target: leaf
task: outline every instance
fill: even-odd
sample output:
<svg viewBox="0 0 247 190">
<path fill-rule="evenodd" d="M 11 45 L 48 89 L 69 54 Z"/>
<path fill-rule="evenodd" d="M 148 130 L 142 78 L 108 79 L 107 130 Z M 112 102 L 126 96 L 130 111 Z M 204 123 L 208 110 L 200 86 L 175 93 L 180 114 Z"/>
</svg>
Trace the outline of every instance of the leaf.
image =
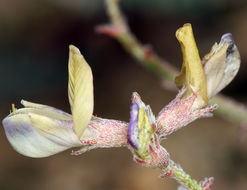
<svg viewBox="0 0 247 190">
<path fill-rule="evenodd" d="M 93 78 L 91 69 L 84 58 L 81 54 L 78 48 L 70 44 L 69 67 L 69 75 L 68 92 L 70 105 L 74 123 L 75 132 L 79 139 L 82 135 L 84 131 L 91 119 L 93 111 Z"/>
</svg>

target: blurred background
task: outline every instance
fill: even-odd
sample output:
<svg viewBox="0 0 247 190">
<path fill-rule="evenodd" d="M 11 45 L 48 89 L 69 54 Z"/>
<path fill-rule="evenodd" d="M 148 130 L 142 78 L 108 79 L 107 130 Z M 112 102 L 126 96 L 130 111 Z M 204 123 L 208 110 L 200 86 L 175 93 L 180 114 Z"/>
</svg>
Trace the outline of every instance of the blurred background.
<svg viewBox="0 0 247 190">
<path fill-rule="evenodd" d="M 161 82 L 158 78 L 137 64 L 122 48 L 117 42 L 107 36 L 95 34 L 95 27 L 100 24 L 109 22 L 104 7 L 104 0 L 21 0 L 0 0 L 0 118 L 2 119 L 9 114 L 10 104 L 15 103 L 17 108 L 21 107 L 20 100 L 24 99 L 35 102 L 50 105 L 70 112 L 67 94 L 67 71 L 68 49 L 69 44 L 73 44 L 79 48 L 93 69 L 94 79 L 95 105 L 94 114 L 103 117 L 128 121 L 131 92 L 136 91 L 141 95 L 144 102 L 151 105 L 154 113 L 158 114 L 162 107 L 174 98 L 176 93 L 162 89 Z M 80 156 L 70 156 L 71 150 L 43 159 L 34 159 L 22 156 L 13 150 L 6 138 L 3 128 L 0 128 L 0 190 L 49 190 L 53 189 L 68 190 L 151 190 L 176 189 L 178 185 L 176 181 L 171 179 L 158 179 L 160 171 L 141 167 L 133 162 L 130 152 L 126 148 L 104 149 L 97 149 Z M 222 92 L 242 102 L 247 103 L 247 65 L 247 2 L 243 0 L 209 0 L 205 1 L 189 0 L 122 0 L 121 5 L 131 29 L 143 44 L 150 44 L 156 52 L 177 67 L 181 67 L 182 59 L 179 45 L 175 38 L 175 31 L 186 22 L 192 23 L 196 40 L 202 57 L 208 52 L 213 43 L 220 40 L 222 34 L 232 32 L 241 54 L 242 62 L 240 71 L 234 81 Z M 184 170 L 197 180 L 201 180 L 205 177 L 215 176 L 215 181 L 213 189 L 236 190 L 242 190 L 247 189 L 247 138 L 245 130 L 240 130 L 239 126 L 217 117 L 206 119 L 201 119 L 191 124 L 187 127 L 169 136 L 163 143 L 173 160 L 181 164 Z"/>
</svg>

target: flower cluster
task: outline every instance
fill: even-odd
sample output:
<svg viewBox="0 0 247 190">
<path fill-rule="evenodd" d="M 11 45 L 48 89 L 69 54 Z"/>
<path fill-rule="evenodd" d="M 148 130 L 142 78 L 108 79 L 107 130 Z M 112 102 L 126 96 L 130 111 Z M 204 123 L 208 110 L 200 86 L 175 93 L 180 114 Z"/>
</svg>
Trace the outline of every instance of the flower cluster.
<svg viewBox="0 0 247 190">
<path fill-rule="evenodd" d="M 211 112 L 217 108 L 217 104 L 207 107 L 210 99 L 232 81 L 239 69 L 240 63 L 240 56 L 231 34 L 227 34 L 223 35 L 219 44 L 215 43 L 209 53 L 201 60 L 193 34 L 192 28 L 190 24 L 186 24 L 177 30 L 176 36 L 181 46 L 183 57 L 183 62 L 181 72 L 175 79 L 175 83 L 180 90 L 175 99 L 161 110 L 157 117 L 154 116 L 150 107 L 145 105 L 137 93 L 133 93 L 130 114 L 130 122 L 128 123 L 116 120 L 105 119 L 93 116 L 93 79 L 91 69 L 77 48 L 70 45 L 68 95 L 71 108 L 71 114 L 66 113 L 58 109 L 48 106 L 29 102 L 24 100 L 21 102 L 24 108 L 18 109 L 13 108 L 12 112 L 2 121 L 7 138 L 14 149 L 23 155 L 36 158 L 49 156 L 73 147 L 81 147 L 81 149 L 71 153 L 75 156 L 95 148 L 105 148 L 127 146 L 133 154 L 134 158 L 136 162 L 148 167 L 157 168 L 161 169 L 166 172 L 163 176 L 173 175 L 175 170 L 179 175 L 175 177 L 187 177 L 179 167 L 172 167 L 173 165 L 169 155 L 165 148 L 160 145 L 161 140 L 170 134 L 198 118 L 212 116 Z M 205 189 L 209 189 L 213 180 L 210 178 L 201 184 Z"/>
</svg>

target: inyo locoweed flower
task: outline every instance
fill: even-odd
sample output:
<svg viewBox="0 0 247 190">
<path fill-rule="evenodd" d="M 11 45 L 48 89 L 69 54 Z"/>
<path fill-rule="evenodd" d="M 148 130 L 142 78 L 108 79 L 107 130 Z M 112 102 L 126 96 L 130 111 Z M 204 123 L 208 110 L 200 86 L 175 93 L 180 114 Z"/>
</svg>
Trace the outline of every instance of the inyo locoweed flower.
<svg viewBox="0 0 247 190">
<path fill-rule="evenodd" d="M 127 145 L 127 124 L 121 121 L 104 119 L 93 116 L 93 79 L 91 69 L 77 48 L 73 46 L 70 46 L 69 67 L 69 75 L 68 92 L 72 115 L 66 113 L 61 110 L 45 105 L 37 104 L 22 100 L 21 102 L 25 108 L 17 109 L 13 108 L 12 113 L 9 114 L 2 122 L 8 140 L 16 151 L 26 156 L 33 157 L 44 157 L 49 156 L 73 147 L 83 146 L 81 150 L 74 152 L 75 155 L 80 154 L 88 150 L 99 147 L 110 147 Z"/>
<path fill-rule="evenodd" d="M 211 98 L 231 82 L 239 70 L 240 64 L 240 56 L 231 34 L 227 34 L 223 35 L 219 44 L 215 43 L 211 50 L 201 61 L 194 38 L 192 28 L 190 24 L 186 24 L 177 30 L 176 36 L 181 46 L 183 57 L 183 63 L 181 73 L 177 76 L 175 80 L 177 87 L 181 89 L 176 98 L 164 108 L 157 116 L 157 133 L 162 137 L 168 135 L 193 121 L 198 118 L 203 117 L 207 117 L 212 115 L 210 112 L 217 108 L 217 104 L 210 107 L 206 107 L 210 98 Z"/>
</svg>

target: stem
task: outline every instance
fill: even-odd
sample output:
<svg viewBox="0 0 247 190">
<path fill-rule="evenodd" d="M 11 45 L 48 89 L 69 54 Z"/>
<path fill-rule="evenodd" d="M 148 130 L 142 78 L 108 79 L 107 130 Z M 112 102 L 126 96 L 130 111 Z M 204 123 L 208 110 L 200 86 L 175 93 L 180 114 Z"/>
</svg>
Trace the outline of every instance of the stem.
<svg viewBox="0 0 247 190">
<path fill-rule="evenodd" d="M 182 166 L 178 165 L 171 160 L 170 159 L 168 167 L 164 170 L 165 174 L 161 177 L 165 177 L 168 176 L 173 178 L 179 182 L 182 185 L 188 189 L 193 190 L 202 190 L 204 189 L 197 181 L 193 179 L 186 173 L 184 171 L 181 167 Z"/>
<path fill-rule="evenodd" d="M 112 35 L 106 31 L 105 33 L 116 39 L 124 48 L 131 55 L 143 66 L 154 73 L 162 79 L 168 80 L 169 82 L 174 83 L 175 76 L 179 73 L 178 70 L 171 66 L 171 64 L 167 61 L 158 57 L 151 49 L 142 45 L 131 32 L 128 26 L 120 9 L 118 0 L 106 0 L 106 10 L 110 20 L 112 26 L 119 29 L 118 35 Z M 223 95 L 216 95 L 211 102 L 213 104 L 218 104 L 219 106 L 215 113 L 223 118 L 231 121 L 238 124 L 243 125 L 247 125 L 247 108 L 243 104 L 238 102 L 235 100 L 228 97 L 224 97 Z"/>
<path fill-rule="evenodd" d="M 247 127 L 247 114 L 246 109 L 247 109 L 245 105 L 234 100 L 234 99 L 218 94 L 217 96 L 213 97 L 211 101 L 219 105 L 219 107 L 215 110 L 216 114 L 222 117 L 227 120 L 237 123 L 240 125 L 246 125 Z"/>
<path fill-rule="evenodd" d="M 173 81 L 175 77 L 175 76 L 179 72 L 166 61 L 165 60 L 161 60 L 158 56 L 153 53 L 150 47 L 146 47 L 142 45 L 130 31 L 128 26 L 126 22 L 125 21 L 124 17 L 120 10 L 119 5 L 117 0 L 106 0 L 106 9 L 108 15 L 110 19 L 111 24 L 115 27 L 120 29 L 120 33 L 118 35 L 114 36 L 116 39 L 124 47 L 127 52 L 131 54 L 134 58 L 146 68 L 150 70 L 162 78 L 169 79 L 167 80 Z"/>
</svg>

